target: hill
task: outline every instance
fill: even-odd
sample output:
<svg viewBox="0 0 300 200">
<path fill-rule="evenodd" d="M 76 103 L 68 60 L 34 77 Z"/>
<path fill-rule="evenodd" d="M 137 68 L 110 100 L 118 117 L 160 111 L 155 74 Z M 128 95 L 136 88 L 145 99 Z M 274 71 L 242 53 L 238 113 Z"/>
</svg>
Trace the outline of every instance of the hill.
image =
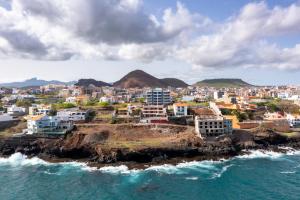
<svg viewBox="0 0 300 200">
<path fill-rule="evenodd" d="M 163 78 L 165 79 L 159 79 L 162 81 L 167 85 L 170 86 L 177 88 L 190 86 L 188 84 L 183 81 L 179 79 L 173 78 Z"/>
<path fill-rule="evenodd" d="M 48 81 L 44 80 L 40 80 L 36 78 L 32 78 L 24 81 L 18 82 L 4 83 L 0 83 L 0 86 L 3 87 L 14 88 L 12 87 L 19 88 L 34 87 L 47 85 L 50 84 L 56 84 L 61 85 L 59 84 L 66 85 L 71 85 L 75 83 L 76 82 L 63 82 L 55 80 Z"/>
<path fill-rule="evenodd" d="M 86 87 L 90 85 L 93 85 L 97 87 L 111 86 L 111 84 L 101 81 L 98 81 L 94 79 L 81 79 L 74 85 L 79 86 L 84 86 Z"/>
<path fill-rule="evenodd" d="M 178 79 L 172 78 L 159 79 L 141 70 L 136 70 L 129 73 L 122 78 L 118 81 L 113 84 L 114 87 L 123 88 L 134 88 L 153 87 L 158 87 L 165 88 L 169 86 L 172 87 L 186 87 L 189 85 L 184 82 Z"/>
<path fill-rule="evenodd" d="M 242 87 L 249 87 L 254 86 L 246 82 L 241 79 L 205 79 L 205 80 L 198 82 L 195 84 L 196 86 L 205 87 L 214 87 L 218 88 L 227 87 L 235 88 Z"/>
</svg>

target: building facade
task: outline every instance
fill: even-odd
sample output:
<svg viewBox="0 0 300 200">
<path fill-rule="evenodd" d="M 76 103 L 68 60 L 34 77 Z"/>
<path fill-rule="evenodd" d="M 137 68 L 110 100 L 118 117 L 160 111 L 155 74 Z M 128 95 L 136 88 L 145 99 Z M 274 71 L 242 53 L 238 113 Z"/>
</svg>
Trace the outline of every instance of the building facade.
<svg viewBox="0 0 300 200">
<path fill-rule="evenodd" d="M 27 121 L 27 134 L 31 135 L 36 134 L 56 135 L 63 135 L 69 131 L 73 130 L 73 121 L 61 119 L 60 117 L 54 116 L 41 115 L 37 116 L 31 116 Z"/>
<path fill-rule="evenodd" d="M 149 105 L 167 105 L 171 103 L 172 102 L 169 90 L 165 90 L 161 88 L 156 88 L 151 90 L 150 90 L 146 92 L 146 103 Z"/>
<path fill-rule="evenodd" d="M 174 105 L 173 103 L 173 107 L 174 115 L 177 116 L 187 116 L 188 114 L 187 109 L 188 111 L 188 105 L 185 103 L 175 103 Z"/>
</svg>

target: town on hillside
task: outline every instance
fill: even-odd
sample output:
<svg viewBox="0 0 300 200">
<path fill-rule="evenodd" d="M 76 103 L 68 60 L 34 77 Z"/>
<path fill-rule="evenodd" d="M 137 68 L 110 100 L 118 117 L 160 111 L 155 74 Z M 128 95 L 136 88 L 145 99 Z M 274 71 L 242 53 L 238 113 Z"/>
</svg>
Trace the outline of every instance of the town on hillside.
<svg viewBox="0 0 300 200">
<path fill-rule="evenodd" d="M 74 84 L 48 84 L 40 86 L 12 87 L 0 87 L 0 136 L 19 137 L 27 135 L 42 137 L 62 137 L 76 129 L 77 126 L 133 124 L 144 125 L 160 125 L 165 124 L 177 126 L 186 126 L 192 128 L 199 138 L 208 138 L 231 134 L 235 130 L 249 130 L 262 127 L 284 133 L 291 134 L 300 130 L 300 87 L 294 86 L 255 86 L 238 79 L 224 79 L 206 80 L 193 85 L 189 85 L 180 80 L 171 78 L 161 79 L 156 78 L 142 71 L 139 70 L 132 72 L 113 84 L 109 84 L 91 79 L 83 79 Z"/>
</svg>

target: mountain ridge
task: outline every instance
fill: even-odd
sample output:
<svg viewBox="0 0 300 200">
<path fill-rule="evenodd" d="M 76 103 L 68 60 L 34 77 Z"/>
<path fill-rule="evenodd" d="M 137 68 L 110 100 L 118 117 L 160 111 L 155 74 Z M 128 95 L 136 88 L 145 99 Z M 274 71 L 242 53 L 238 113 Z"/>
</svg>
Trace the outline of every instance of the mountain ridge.
<svg viewBox="0 0 300 200">
<path fill-rule="evenodd" d="M 22 81 L 6 83 L 0 83 L 0 86 L 3 87 L 13 88 L 12 87 L 18 88 L 29 87 L 33 87 L 42 86 L 50 84 L 56 84 L 71 85 L 77 82 L 73 81 L 67 82 L 64 82 L 55 80 L 51 80 L 49 81 L 36 78 L 33 78 Z"/>
<path fill-rule="evenodd" d="M 113 84 L 114 87 L 125 88 L 133 88 L 154 87 L 158 87 L 165 88 L 169 86 L 172 87 L 185 87 L 189 86 L 184 81 L 174 78 L 168 78 L 160 79 L 153 76 L 141 70 L 135 70 L 130 72 L 120 79 Z"/>
<path fill-rule="evenodd" d="M 215 79 L 205 79 L 194 84 L 194 86 L 207 87 L 218 87 L 216 88 L 225 87 L 248 87 L 255 86 L 246 82 L 241 79 L 237 78 L 217 78 Z"/>
</svg>

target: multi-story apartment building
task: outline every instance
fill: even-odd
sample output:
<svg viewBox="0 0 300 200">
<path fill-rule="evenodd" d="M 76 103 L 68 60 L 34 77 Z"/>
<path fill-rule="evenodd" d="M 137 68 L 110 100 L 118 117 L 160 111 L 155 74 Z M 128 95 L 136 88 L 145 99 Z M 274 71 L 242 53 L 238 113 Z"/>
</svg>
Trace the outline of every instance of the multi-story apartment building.
<svg viewBox="0 0 300 200">
<path fill-rule="evenodd" d="M 146 103 L 149 105 L 165 105 L 170 104 L 172 100 L 171 99 L 170 92 L 169 90 L 165 90 L 161 88 L 154 88 L 156 89 L 152 89 L 146 92 Z"/>
<path fill-rule="evenodd" d="M 27 119 L 27 128 L 26 132 L 31 135 L 34 134 L 47 134 L 62 135 L 73 129 L 73 121 L 69 120 L 65 120 L 57 116 L 37 115 L 35 116 L 29 116 L 31 117 Z"/>
<path fill-rule="evenodd" d="M 218 116 L 211 118 L 201 118 L 201 116 L 196 116 L 195 119 L 195 128 L 196 132 L 202 136 L 206 137 L 213 136 L 217 136 L 225 134 L 231 134 L 232 132 L 232 121 L 223 117 Z"/>
<path fill-rule="evenodd" d="M 144 105 L 142 109 L 142 118 L 141 122 L 149 123 L 160 122 L 166 122 L 168 119 L 167 112 L 166 108 L 162 105 Z"/>
<path fill-rule="evenodd" d="M 211 109 L 207 108 L 198 109 L 196 113 L 195 122 L 195 129 L 198 134 L 202 137 L 217 136 L 224 134 L 231 134 L 233 129 L 232 128 L 232 120 L 230 119 L 226 119 L 226 118 L 222 116 L 221 112 L 218 108 L 215 103 L 211 102 L 210 103 L 210 108 Z"/>
</svg>

